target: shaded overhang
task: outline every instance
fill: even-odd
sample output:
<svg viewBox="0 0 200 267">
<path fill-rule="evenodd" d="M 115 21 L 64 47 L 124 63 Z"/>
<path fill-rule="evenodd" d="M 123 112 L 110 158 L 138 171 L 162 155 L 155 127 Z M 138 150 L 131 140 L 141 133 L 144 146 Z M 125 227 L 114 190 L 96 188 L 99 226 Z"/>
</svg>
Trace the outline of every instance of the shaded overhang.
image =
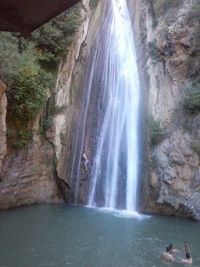
<svg viewBox="0 0 200 267">
<path fill-rule="evenodd" d="M 0 0 L 0 31 L 19 32 L 26 36 L 30 35 L 32 31 L 44 24 L 54 17 L 55 17 L 81 0 Z"/>
</svg>

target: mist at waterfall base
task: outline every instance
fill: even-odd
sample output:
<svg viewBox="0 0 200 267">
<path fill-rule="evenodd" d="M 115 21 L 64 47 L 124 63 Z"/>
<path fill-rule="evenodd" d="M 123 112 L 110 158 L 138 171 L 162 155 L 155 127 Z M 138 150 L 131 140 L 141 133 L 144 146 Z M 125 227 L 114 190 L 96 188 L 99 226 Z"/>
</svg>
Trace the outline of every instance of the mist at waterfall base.
<svg viewBox="0 0 200 267">
<path fill-rule="evenodd" d="M 184 266 L 179 264 L 167 264 L 161 261 L 160 254 L 169 243 L 173 242 L 180 251 L 176 254 L 179 258 L 184 256 L 182 249 L 184 240 L 188 240 L 191 247 L 191 251 L 194 263 L 192 267 L 200 267 L 200 257 L 199 253 L 200 241 L 198 234 L 200 231 L 200 224 L 193 221 L 170 217 L 153 216 L 145 219 L 128 218 L 110 213 L 105 213 L 98 210 L 75 206 L 57 205 L 42 205 L 40 206 L 33 206 L 7 211 L 1 211 L 0 216 L 0 267 L 64 267 L 68 266 L 77 267 L 151 267 Z"/>
<path fill-rule="evenodd" d="M 90 150 L 88 180 L 88 198 L 84 203 L 92 207 L 99 206 L 114 209 L 122 209 L 130 211 L 135 211 L 136 207 L 136 199 L 138 168 L 138 138 L 139 88 L 139 82 L 136 61 L 136 57 L 134 45 L 133 32 L 126 1 L 122 0 L 111 0 L 106 3 L 106 13 L 95 43 L 91 51 L 90 57 L 88 61 L 88 67 L 85 76 L 86 78 L 84 87 L 87 92 L 85 96 L 85 103 L 79 127 L 80 131 L 78 132 L 75 144 L 76 148 L 75 151 L 77 156 L 74 158 L 71 176 L 71 187 L 74 192 L 73 203 L 79 203 L 78 198 L 80 186 L 80 171 L 76 170 L 81 168 L 81 157 L 82 151 L 86 146 Z M 95 142 L 86 144 L 85 138 L 92 139 L 88 135 L 93 135 L 87 131 L 90 118 L 95 126 L 92 130 L 95 134 Z M 91 106 L 95 106 L 96 108 L 94 116 L 96 121 L 91 117 L 92 110 L 90 110 Z"/>
</svg>

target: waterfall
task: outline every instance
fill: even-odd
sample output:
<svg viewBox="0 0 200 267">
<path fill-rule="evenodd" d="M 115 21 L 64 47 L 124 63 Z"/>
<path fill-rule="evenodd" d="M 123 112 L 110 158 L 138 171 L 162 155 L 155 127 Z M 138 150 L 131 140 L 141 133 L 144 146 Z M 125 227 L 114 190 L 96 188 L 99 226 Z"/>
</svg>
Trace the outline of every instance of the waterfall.
<svg viewBox="0 0 200 267">
<path fill-rule="evenodd" d="M 92 49 L 85 76 L 86 76 L 84 87 L 86 92 L 86 102 L 79 128 L 81 130 L 77 138 L 76 144 L 80 143 L 80 149 L 83 150 L 85 137 L 90 134 L 89 139 L 94 141 L 89 146 L 91 151 L 89 161 L 90 165 L 88 175 L 88 197 L 87 204 L 90 206 L 99 206 L 109 208 L 115 208 L 135 211 L 136 207 L 136 199 L 138 168 L 138 134 L 139 90 L 139 81 L 137 68 L 133 34 L 128 8 L 125 0 L 110 0 L 106 2 L 105 16 L 95 43 Z M 74 194 L 77 199 L 80 178 L 76 175 L 76 181 L 74 186 L 75 190 Z M 73 162 L 79 162 L 78 170 L 80 167 L 81 155 L 79 155 L 78 160 Z M 86 124 L 90 125 L 90 133 Z M 74 173 L 71 174 L 73 179 Z"/>
<path fill-rule="evenodd" d="M 88 203 L 91 206 L 97 206 L 99 201 L 101 206 L 112 208 L 122 208 L 133 211 L 136 205 L 136 197 L 138 170 L 138 118 L 139 96 L 139 82 L 136 61 L 136 55 L 134 45 L 133 33 L 127 4 L 125 0 L 113 0 L 108 4 L 110 5 L 104 21 L 97 44 L 98 55 L 95 61 L 96 70 L 95 73 L 96 77 L 102 77 L 101 94 L 99 101 L 103 105 L 100 117 L 100 122 L 96 147 L 96 153 L 91 173 L 91 179 Z"/>
</svg>

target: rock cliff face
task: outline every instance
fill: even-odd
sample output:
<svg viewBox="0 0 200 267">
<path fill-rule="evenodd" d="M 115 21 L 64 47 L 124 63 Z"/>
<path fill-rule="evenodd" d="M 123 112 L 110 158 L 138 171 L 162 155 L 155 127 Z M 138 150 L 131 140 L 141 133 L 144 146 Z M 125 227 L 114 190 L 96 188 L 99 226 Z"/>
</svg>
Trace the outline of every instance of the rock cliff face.
<svg viewBox="0 0 200 267">
<path fill-rule="evenodd" d="M 6 111 L 7 101 L 5 93 L 6 87 L 1 81 L 0 84 L 0 170 L 1 172 L 2 162 L 3 161 L 6 151 Z"/>
<path fill-rule="evenodd" d="M 35 122 L 33 127 L 34 133 L 33 138 L 33 142 L 23 149 L 18 150 L 14 149 L 7 144 L 6 135 L 6 98 L 5 93 L 1 100 L 1 104 L 2 112 L 0 118 L 1 130 L 0 134 L 1 138 L 1 161 L 2 165 L 0 171 L 0 209 L 7 208 L 36 203 L 49 202 L 55 202 L 60 201 L 60 197 L 53 174 L 53 169 L 52 160 L 54 153 L 51 145 L 45 141 L 41 142 L 40 134 L 38 134 L 39 124 L 39 115 Z M 4 89 L 6 88 L 2 85 Z"/>
<path fill-rule="evenodd" d="M 90 106 L 95 106 L 96 103 L 92 103 L 88 108 L 88 101 L 95 90 L 92 89 L 91 95 L 89 92 L 88 87 L 84 84 L 89 53 L 94 42 L 101 20 L 103 20 L 104 7 L 105 1 L 96 1 L 97 6 L 90 12 L 91 18 L 90 22 L 87 26 L 87 35 L 83 42 L 79 53 L 76 62 L 71 78 L 71 87 L 69 93 L 69 104 L 67 110 L 67 119 L 65 124 L 64 137 L 64 141 L 62 147 L 62 151 L 57 170 L 60 178 L 70 186 L 70 191 L 68 187 L 64 186 L 64 192 L 66 201 L 73 201 L 73 203 L 85 204 L 85 201 L 88 189 L 88 173 L 85 169 L 82 158 L 83 151 L 87 149 L 87 156 L 91 159 L 92 147 L 92 139 L 90 135 L 94 134 L 94 125 L 91 123 L 85 123 L 87 112 L 89 108 L 92 117 L 95 121 L 96 119 L 94 112 L 95 108 Z"/>
<path fill-rule="evenodd" d="M 75 39 L 66 58 L 60 64 L 56 87 L 54 93 L 55 94 L 56 106 L 60 108 L 53 120 L 53 126 L 46 133 L 45 138 L 41 138 L 39 131 L 40 126 L 39 123 L 41 115 L 40 113 L 34 122 L 33 131 L 33 142 L 23 149 L 16 149 L 10 146 L 6 142 L 6 104 L 5 87 L 1 82 L 0 87 L 0 209 L 20 206 L 28 204 L 50 202 L 58 202 L 63 201 L 60 191 L 68 186 L 63 180 L 59 179 L 59 167 L 62 157 L 62 148 L 65 152 L 67 146 L 64 137 L 70 131 L 71 137 L 73 136 L 70 129 L 72 115 L 76 107 L 72 99 L 72 91 L 71 82 L 75 64 L 79 54 L 81 46 L 87 34 L 90 17 L 90 11 L 89 0 L 83 0 L 81 11 L 81 24 L 76 34 Z"/>
<path fill-rule="evenodd" d="M 54 125 L 53 144 L 54 142 L 57 157 L 60 158 L 63 144 L 64 140 L 63 140 L 67 130 L 71 125 L 71 118 L 73 114 L 76 107 L 73 100 L 73 97 L 76 97 L 76 94 L 72 79 L 73 79 L 73 75 L 75 66 L 77 61 L 80 54 L 81 47 L 87 35 L 90 19 L 91 12 L 89 2 L 91 2 L 87 0 L 82 0 L 81 19 L 81 24 L 77 32 L 76 37 L 76 41 L 69 50 L 67 57 L 61 62 L 55 90 L 56 100 L 56 106 L 64 112 L 61 112 L 54 117 Z"/>
<path fill-rule="evenodd" d="M 199 142 L 200 138 L 199 131 L 199 111 L 187 106 L 190 101 L 187 89 L 193 87 L 199 88 L 198 79 L 198 74 L 200 69 L 199 56 L 200 51 L 197 45 L 195 44 L 198 37 L 199 20 L 195 18 L 194 13 L 195 1 L 188 0 L 180 1 L 172 1 L 171 6 L 164 6 L 164 1 L 135 1 L 129 0 L 130 9 L 133 15 L 133 23 L 135 31 L 138 56 L 138 65 L 140 70 L 141 80 L 141 87 L 144 92 L 144 102 L 147 107 L 144 111 L 148 114 L 145 121 L 146 133 L 145 153 L 146 163 L 143 167 L 146 170 L 144 179 L 143 196 L 143 209 L 148 212 L 153 212 L 174 215 L 185 216 L 200 219 L 200 180 L 199 157 Z"/>
<path fill-rule="evenodd" d="M 53 174 L 52 162 L 53 152 L 52 147 L 47 143 L 42 144 L 39 137 L 35 135 L 34 139 L 34 143 L 29 145 L 27 148 L 19 151 L 7 151 L 8 154 L 4 160 L 1 172 L 0 195 L 0 208 L 7 208 L 20 206 L 34 203 L 55 202 L 60 201 L 60 195 L 59 195 Z"/>
<path fill-rule="evenodd" d="M 200 220 L 200 170 L 199 166 L 200 148 L 200 135 L 199 128 L 200 122 L 199 105 L 191 106 L 187 88 L 199 89 L 200 85 L 198 77 L 200 69 L 200 50 L 198 46 L 199 30 L 199 19 L 193 15 L 195 1 L 190 0 L 176 1 L 171 1 L 171 6 L 165 6 L 166 1 L 148 0 L 127 0 L 131 11 L 136 43 L 141 84 L 141 89 L 143 96 L 141 105 L 143 113 L 147 115 L 144 120 L 145 127 L 144 144 L 145 150 L 143 162 L 140 167 L 143 171 L 143 182 L 141 207 L 143 211 L 191 217 Z M 83 107 L 84 93 L 81 86 L 87 55 L 95 36 L 102 14 L 102 4 L 98 5 L 95 15 L 90 10 L 89 0 L 82 0 L 81 18 L 82 22 L 67 57 L 60 64 L 55 91 L 55 103 L 59 110 L 53 120 L 53 126 L 46 133 L 45 140 L 42 140 L 38 132 L 40 115 L 35 119 L 33 142 L 23 149 L 17 150 L 9 146 L 6 141 L 6 106 L 5 85 L 0 82 L 0 208 L 16 207 L 21 205 L 44 202 L 57 202 L 62 200 L 59 188 L 68 200 L 70 196 L 68 186 L 72 169 L 74 152 L 72 145 L 75 140 L 75 134 L 80 113 Z M 84 202 L 84 197 L 87 190 L 87 175 L 81 166 L 80 178 L 79 203 Z M 84 147 L 89 142 L 86 135 Z"/>
</svg>

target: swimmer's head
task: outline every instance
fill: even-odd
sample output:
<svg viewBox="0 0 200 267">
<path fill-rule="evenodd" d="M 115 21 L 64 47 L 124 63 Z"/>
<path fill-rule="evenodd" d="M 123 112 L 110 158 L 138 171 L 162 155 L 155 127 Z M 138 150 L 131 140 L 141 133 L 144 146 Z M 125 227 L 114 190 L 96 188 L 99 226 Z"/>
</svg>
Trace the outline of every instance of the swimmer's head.
<svg viewBox="0 0 200 267">
<path fill-rule="evenodd" d="M 168 252 L 172 250 L 173 248 L 173 244 L 171 242 L 167 248 L 166 246 L 166 251 Z"/>
</svg>

